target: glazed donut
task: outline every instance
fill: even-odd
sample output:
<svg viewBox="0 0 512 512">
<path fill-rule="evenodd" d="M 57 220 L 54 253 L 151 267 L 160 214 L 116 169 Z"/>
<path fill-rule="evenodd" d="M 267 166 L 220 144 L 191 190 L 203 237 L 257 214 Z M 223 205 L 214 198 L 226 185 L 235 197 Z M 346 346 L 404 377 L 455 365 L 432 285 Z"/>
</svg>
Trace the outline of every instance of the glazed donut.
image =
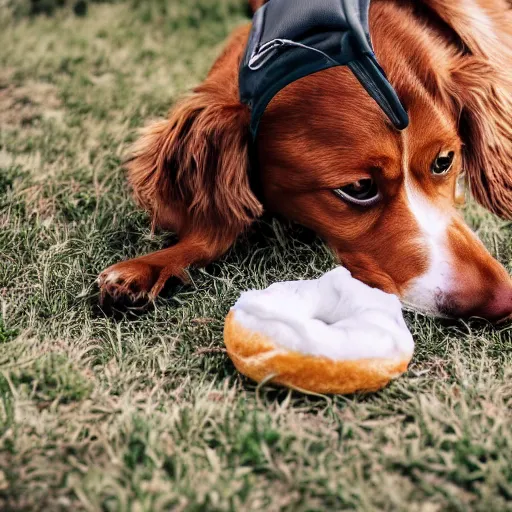
<svg viewBox="0 0 512 512">
<path fill-rule="evenodd" d="M 224 339 L 228 354 L 238 371 L 257 382 L 267 381 L 305 391 L 326 394 L 347 394 L 359 391 L 376 391 L 406 371 L 414 350 L 414 343 L 403 317 L 400 303 L 397 297 L 366 285 L 352 277 L 348 270 L 340 266 L 318 279 L 276 283 L 264 290 L 253 290 L 243 293 L 227 315 L 224 328 Z"/>
</svg>

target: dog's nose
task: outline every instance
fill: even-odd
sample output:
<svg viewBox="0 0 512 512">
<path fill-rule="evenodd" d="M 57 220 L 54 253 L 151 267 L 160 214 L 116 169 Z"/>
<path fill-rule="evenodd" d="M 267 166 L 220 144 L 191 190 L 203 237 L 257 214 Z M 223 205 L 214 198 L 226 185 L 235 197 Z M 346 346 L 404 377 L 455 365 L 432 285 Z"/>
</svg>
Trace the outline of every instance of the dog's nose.
<svg viewBox="0 0 512 512">
<path fill-rule="evenodd" d="M 497 288 L 492 299 L 487 304 L 483 305 L 481 312 L 476 311 L 475 315 L 480 316 L 496 323 L 506 322 L 508 320 L 512 320 L 512 281 L 510 285 L 502 285 Z"/>
<path fill-rule="evenodd" d="M 467 298 L 465 302 L 461 304 L 461 293 L 449 296 L 446 303 L 447 307 L 443 308 L 445 313 L 450 316 L 463 318 L 478 317 L 488 320 L 493 323 L 497 324 L 512 321 L 512 279 L 509 284 L 500 283 L 495 285 L 492 289 L 492 293 L 488 293 L 487 297 L 483 300 L 482 292 L 476 289 L 466 290 L 464 294 Z"/>
<path fill-rule="evenodd" d="M 464 307 L 459 307 L 453 308 L 457 311 L 451 311 L 454 316 L 465 317 L 478 317 L 483 318 L 497 324 L 512 320 L 512 280 L 509 284 L 503 284 L 495 285 L 493 292 L 485 301 L 481 300 L 481 294 L 475 291 L 472 294 L 474 298 Z"/>
</svg>

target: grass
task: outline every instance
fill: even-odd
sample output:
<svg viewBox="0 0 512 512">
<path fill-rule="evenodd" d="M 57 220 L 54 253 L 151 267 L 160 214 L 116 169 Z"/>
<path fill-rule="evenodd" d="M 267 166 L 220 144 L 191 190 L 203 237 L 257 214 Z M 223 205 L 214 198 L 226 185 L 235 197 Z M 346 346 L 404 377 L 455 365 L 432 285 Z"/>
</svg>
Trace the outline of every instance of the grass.
<svg viewBox="0 0 512 512">
<path fill-rule="evenodd" d="M 192 273 L 193 286 L 177 286 L 142 316 L 106 317 L 97 311 L 94 281 L 100 271 L 116 261 L 156 249 L 172 241 L 170 234 L 151 235 L 148 219 L 132 202 L 119 164 L 137 129 L 152 117 L 163 115 L 176 98 L 203 78 L 230 30 L 246 21 L 243 0 L 129 0 L 117 3 L 90 3 L 87 17 L 74 17 L 71 8 L 58 9 L 54 17 L 17 18 L 7 9 L 0 9 L 0 419 L 0 510 L 103 510 L 107 511 L 212 510 L 313 511 L 317 510 L 492 511 L 512 510 L 512 328 L 469 323 L 451 324 L 409 313 L 405 317 L 418 345 L 410 372 L 381 392 L 367 396 L 310 397 L 270 387 L 258 388 L 238 374 L 222 349 L 223 317 L 243 289 L 266 286 L 278 280 L 317 277 L 335 263 L 321 242 L 305 231 L 269 219 L 241 240 L 222 261 Z M 492 251 L 512 271 L 511 227 L 471 204 L 465 215 Z"/>
</svg>

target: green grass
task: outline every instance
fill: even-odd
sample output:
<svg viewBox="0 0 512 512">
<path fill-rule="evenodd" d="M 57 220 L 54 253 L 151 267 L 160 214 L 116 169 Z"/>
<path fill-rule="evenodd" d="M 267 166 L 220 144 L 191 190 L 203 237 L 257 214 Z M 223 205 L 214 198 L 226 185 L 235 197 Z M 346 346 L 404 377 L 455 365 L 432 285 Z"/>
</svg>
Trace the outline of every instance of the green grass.
<svg viewBox="0 0 512 512">
<path fill-rule="evenodd" d="M 418 346 L 409 372 L 383 391 L 367 396 L 310 397 L 270 387 L 257 388 L 238 374 L 222 349 L 223 317 L 243 289 L 266 286 L 278 280 L 317 277 L 335 264 L 328 250 L 308 232 L 270 220 L 246 235 L 226 257 L 204 270 L 192 270 L 193 286 L 176 286 L 143 315 L 108 318 L 97 311 L 94 281 L 99 272 L 114 262 L 159 248 L 172 241 L 172 234 L 151 235 L 148 217 L 133 205 L 119 164 L 138 127 L 154 117 L 163 115 L 178 96 L 202 79 L 231 29 L 246 21 L 243 0 L 128 0 L 124 3 L 90 4 L 88 17 L 75 17 L 70 8 L 59 9 L 54 17 L 16 18 L 0 5 L 0 386 L 0 510 L 103 510 L 107 511 L 210 510 L 312 511 L 316 510 L 491 511 L 512 510 L 512 328 L 460 323 L 454 325 L 412 314 L 406 316 Z M 472 205 L 465 214 L 492 251 L 512 271 L 511 227 Z"/>
</svg>

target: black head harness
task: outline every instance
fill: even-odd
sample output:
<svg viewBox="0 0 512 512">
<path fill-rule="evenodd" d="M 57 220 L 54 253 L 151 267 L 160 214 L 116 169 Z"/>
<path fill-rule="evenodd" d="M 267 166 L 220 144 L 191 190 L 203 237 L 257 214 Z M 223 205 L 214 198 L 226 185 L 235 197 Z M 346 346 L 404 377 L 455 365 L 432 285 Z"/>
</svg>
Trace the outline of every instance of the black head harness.
<svg viewBox="0 0 512 512">
<path fill-rule="evenodd" d="M 347 65 L 372 98 L 376 101 L 398 130 L 406 129 L 409 122 L 408 116 L 374 54 L 370 39 L 368 18 L 370 0 L 271 0 L 256 12 L 246 51 L 241 64 L 239 80 L 241 101 L 251 107 L 251 132 L 255 138 L 260 120 L 268 104 L 277 93 L 289 84 L 303 77 L 334 66 Z"/>
</svg>

